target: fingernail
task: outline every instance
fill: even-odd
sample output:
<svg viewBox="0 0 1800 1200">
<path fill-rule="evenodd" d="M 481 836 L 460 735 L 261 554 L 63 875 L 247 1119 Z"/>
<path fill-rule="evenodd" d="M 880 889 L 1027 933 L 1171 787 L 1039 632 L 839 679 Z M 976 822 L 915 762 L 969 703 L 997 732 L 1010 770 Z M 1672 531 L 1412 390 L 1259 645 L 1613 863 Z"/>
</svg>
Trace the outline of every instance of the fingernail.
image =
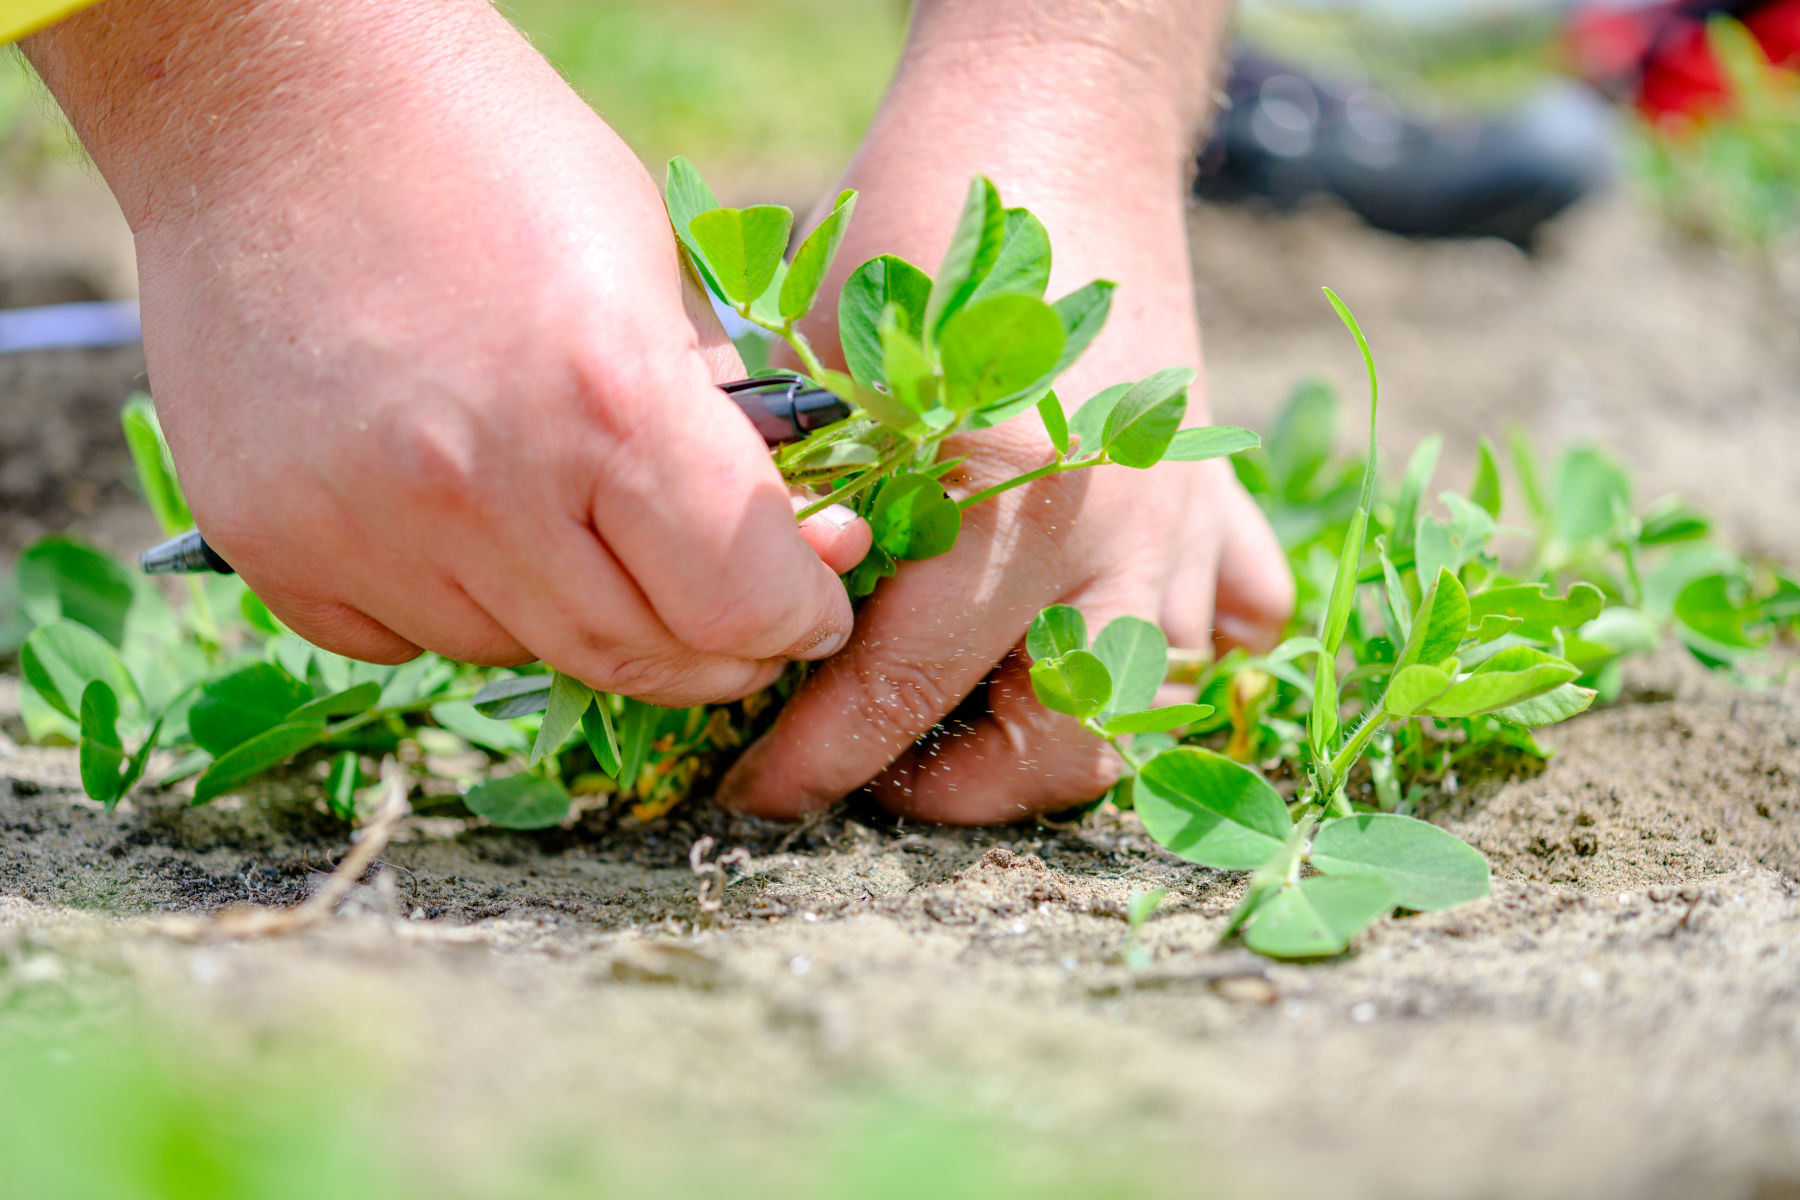
<svg viewBox="0 0 1800 1200">
<path fill-rule="evenodd" d="M 832 504 L 814 515 L 818 519 L 822 519 L 840 531 L 847 529 L 857 522 L 859 518 L 853 510 L 843 504 Z"/>
<path fill-rule="evenodd" d="M 837 630 L 835 631 L 821 631 L 818 640 L 812 645 L 799 650 L 792 655 L 794 659 L 802 661 L 816 661 L 828 658 L 844 648 L 850 637 L 850 630 Z"/>
</svg>

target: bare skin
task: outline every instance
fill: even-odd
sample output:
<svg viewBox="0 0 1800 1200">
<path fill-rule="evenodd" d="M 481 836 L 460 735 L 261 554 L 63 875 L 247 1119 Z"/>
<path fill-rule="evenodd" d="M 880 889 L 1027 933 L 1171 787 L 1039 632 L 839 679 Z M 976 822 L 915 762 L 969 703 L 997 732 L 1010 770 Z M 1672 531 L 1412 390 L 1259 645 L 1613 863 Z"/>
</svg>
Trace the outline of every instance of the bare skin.
<svg viewBox="0 0 1800 1200">
<path fill-rule="evenodd" d="M 201 527 L 281 617 L 315 642 L 356 657 L 398 662 L 422 647 L 471 662 L 544 660 L 598 687 L 672 705 L 722 699 L 763 687 L 789 658 L 827 656 L 850 634 L 850 609 L 833 575 L 864 553 L 867 527 L 816 519 L 796 531 L 785 491 L 760 443 L 710 384 L 741 372 L 733 351 L 685 282 L 655 187 L 618 140 L 490 8 L 474 0 L 114 0 L 36 36 L 26 46 L 118 195 L 137 236 L 150 373 Z M 1202 646 L 1215 630 L 1224 643 L 1267 643 L 1291 604 L 1291 584 L 1263 521 L 1219 463 L 1104 469 L 1028 486 L 973 511 L 955 553 L 907 567 L 860 612 L 855 634 L 726 782 L 724 799 L 749 811 L 792 816 L 871 782 L 896 810 L 944 822 L 1002 821 L 1097 794 L 1117 770 L 1108 750 L 1032 701 L 1016 646 L 1036 610 L 1074 602 L 1096 623 L 1123 612 L 1160 618 L 1176 643 Z M 1053 294 L 1102 276 L 1119 282 L 1108 330 L 1069 379 L 1068 397 L 1175 363 L 1201 365 L 1183 220 L 1187 161 L 1204 106 L 1220 0 L 921 0 L 902 70 L 846 181 L 864 190 L 841 270 L 883 251 L 935 264 L 970 174 L 981 171 L 1045 220 L 1059 249 Z M 1045 461 L 1043 430 L 1007 429 L 969 437 L 960 486 L 972 490 Z M 913 745 L 991 673 L 987 718 L 918 750 Z"/>
</svg>

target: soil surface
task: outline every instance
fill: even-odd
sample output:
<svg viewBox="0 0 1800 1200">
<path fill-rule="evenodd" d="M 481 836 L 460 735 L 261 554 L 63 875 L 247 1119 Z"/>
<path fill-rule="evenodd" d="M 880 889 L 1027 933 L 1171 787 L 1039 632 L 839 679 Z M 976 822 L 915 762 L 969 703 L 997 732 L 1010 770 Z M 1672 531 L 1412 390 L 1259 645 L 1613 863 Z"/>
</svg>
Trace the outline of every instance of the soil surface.
<svg viewBox="0 0 1800 1200">
<path fill-rule="evenodd" d="M 426 820 L 407 825 L 338 917 L 300 936 L 257 940 L 174 937 L 157 919 L 302 900 L 349 845 L 303 772 L 200 810 L 147 790 L 110 815 L 80 797 L 71 751 L 0 742 L 0 998 L 53 988 L 146 1008 L 217 1040 L 245 1039 L 322 1020 L 379 1046 L 397 1123 L 460 1162 L 492 1114 L 555 1113 L 616 1132 L 674 1126 L 805 1156 L 809 1133 L 875 1094 L 992 1123 L 994 1153 L 1020 1138 L 1126 1157 L 1139 1192 L 1174 1195 L 1315 1192 L 1351 1197 L 1800 1197 L 1800 684 L 1735 692 L 1672 652 L 1636 670 L 1623 702 L 1546 732 L 1556 758 L 1533 778 L 1472 780 L 1429 799 L 1428 814 L 1487 853 L 1496 873 L 1493 897 L 1449 912 L 1386 922 L 1340 962 L 1283 966 L 1213 946 L 1240 883 L 1161 853 L 1129 815 L 1095 815 L 1079 825 L 957 832 L 895 825 L 853 808 L 794 827 L 731 822 L 701 804 L 637 830 L 588 825 L 529 836 Z M 1414 246 L 1366 232 L 1330 212 L 1285 219 L 1210 210 L 1195 215 L 1216 416 L 1261 425 L 1299 374 L 1322 367 L 1350 382 L 1358 368 L 1316 285 L 1332 282 L 1358 311 L 1384 370 L 1383 450 L 1401 457 L 1421 435 L 1444 431 L 1448 477 L 1461 479 L 1477 436 L 1519 421 L 1548 444 L 1591 437 L 1633 462 L 1647 495 L 1679 488 L 1747 546 L 1799 561 L 1800 319 L 1793 287 L 1713 253 L 1670 243 L 1627 201 L 1573 213 L 1535 260 L 1494 244 Z M 142 362 L 74 354 L 0 363 L 0 556 L 44 528 L 68 525 L 124 549 L 153 536 L 121 487 L 123 452 L 92 406 L 119 397 Z M 118 287 L 118 228 L 98 221 L 66 244 L 90 256 L 71 276 L 101 294 Z M 702 836 L 751 853 L 709 912 L 689 852 Z M 1144 931 L 1148 970 L 1120 966 L 1128 897 L 1158 885 L 1170 894 Z M 0 726 L 19 736 L 10 690 L 0 687 Z M 65 422 L 79 452 L 53 449 Z"/>
</svg>

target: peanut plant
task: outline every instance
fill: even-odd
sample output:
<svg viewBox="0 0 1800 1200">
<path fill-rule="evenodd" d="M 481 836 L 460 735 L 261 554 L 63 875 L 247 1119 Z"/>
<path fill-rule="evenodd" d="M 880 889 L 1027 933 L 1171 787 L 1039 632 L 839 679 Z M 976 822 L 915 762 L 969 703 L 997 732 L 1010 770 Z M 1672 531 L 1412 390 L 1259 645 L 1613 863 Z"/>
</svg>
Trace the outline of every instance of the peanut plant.
<svg viewBox="0 0 1800 1200">
<path fill-rule="evenodd" d="M 1394 490 L 1381 485 L 1376 452 L 1377 376 L 1368 346 L 1346 306 L 1326 292 L 1362 352 L 1371 390 L 1368 452 L 1351 463 L 1334 459 L 1336 400 L 1321 384 L 1302 385 L 1263 445 L 1241 428 L 1182 428 L 1192 371 L 1176 368 L 1107 388 L 1067 412 L 1054 386 L 1105 324 L 1113 285 L 1100 281 L 1046 301 L 1051 245 L 1041 222 L 976 178 L 935 275 L 890 255 L 859 265 L 837 299 L 844 372 L 828 368 L 802 333 L 855 208 L 849 191 L 787 257 L 793 214 L 772 206 L 725 209 L 683 159 L 669 164 L 666 204 L 687 263 L 719 302 L 790 348 L 805 378 L 843 399 L 852 415 L 771 452 L 783 478 L 815 495 L 799 516 L 844 503 L 870 522 L 873 547 L 842 580 L 853 597 L 866 597 L 905 562 L 943 555 L 957 543 L 964 511 L 1012 488 L 1068 471 L 1228 456 L 1288 548 L 1308 629 L 1262 655 L 1171 650 L 1155 623 L 1127 615 L 1090 637 L 1082 613 L 1059 605 L 1039 615 L 1026 639 L 1037 698 L 1117 749 L 1127 776 L 1108 796 L 1177 856 L 1251 876 L 1227 935 L 1286 958 L 1336 954 L 1387 912 L 1443 908 L 1487 893 L 1488 868 L 1474 849 L 1412 815 L 1431 788 L 1482 762 L 1531 763 L 1545 756 L 1530 732 L 1618 694 L 1623 662 L 1674 637 L 1706 665 L 1749 679 L 1769 667 L 1768 644 L 1800 626 L 1800 582 L 1718 547 L 1705 516 L 1675 500 L 1635 509 L 1626 472 L 1596 449 L 1568 450 L 1546 472 L 1522 436 L 1507 439 L 1529 548 L 1500 556 L 1501 458 L 1484 440 L 1471 487 L 1427 500 L 1439 443 L 1422 443 Z M 332 814 L 355 819 L 379 757 L 412 762 L 425 785 L 415 805 L 521 830 L 563 824 L 581 795 L 652 821 L 705 785 L 805 677 L 797 664 L 771 690 L 733 704 L 673 710 L 602 692 L 541 665 L 501 672 L 424 655 L 397 668 L 358 663 L 311 646 L 285 628 L 236 577 L 189 578 L 184 603 L 103 553 L 61 536 L 28 547 L 0 589 L 0 654 L 17 652 L 21 717 L 33 741 L 78 743 L 83 790 L 111 808 L 155 769 L 157 788 L 189 781 L 200 805 L 298 759 L 310 766 Z M 1042 465 L 974 492 L 953 495 L 944 443 L 955 434 L 1020 419 L 1041 421 L 1050 447 Z M 143 494 L 169 534 L 192 526 L 150 399 L 138 396 L 122 417 Z M 1155 703 L 1170 682 L 1192 690 L 1182 703 Z"/>
</svg>

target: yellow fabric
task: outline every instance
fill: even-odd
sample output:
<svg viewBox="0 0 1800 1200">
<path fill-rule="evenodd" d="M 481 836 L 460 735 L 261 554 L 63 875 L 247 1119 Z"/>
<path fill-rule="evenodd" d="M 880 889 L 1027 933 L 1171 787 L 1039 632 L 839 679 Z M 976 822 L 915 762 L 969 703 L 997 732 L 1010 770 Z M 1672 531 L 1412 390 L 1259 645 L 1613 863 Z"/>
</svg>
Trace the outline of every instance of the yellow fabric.
<svg viewBox="0 0 1800 1200">
<path fill-rule="evenodd" d="M 0 45 L 12 42 L 53 23 L 95 2 L 95 0 L 0 0 Z"/>
</svg>

